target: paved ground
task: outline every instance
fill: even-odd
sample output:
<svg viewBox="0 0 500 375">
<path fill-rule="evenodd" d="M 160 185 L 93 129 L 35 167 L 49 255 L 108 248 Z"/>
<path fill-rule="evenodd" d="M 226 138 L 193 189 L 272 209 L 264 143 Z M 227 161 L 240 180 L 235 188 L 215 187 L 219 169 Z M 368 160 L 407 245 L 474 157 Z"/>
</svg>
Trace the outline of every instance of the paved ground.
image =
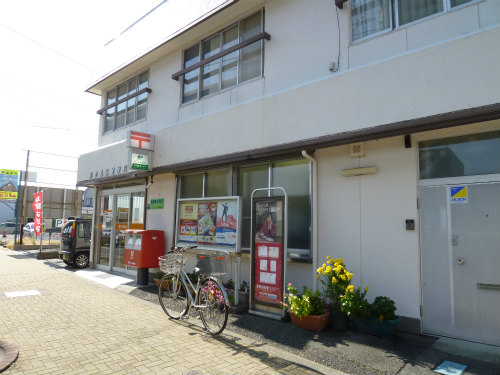
<svg viewBox="0 0 500 375">
<path fill-rule="evenodd" d="M 173 322 L 167 318 L 159 306 L 84 279 L 54 263 L 36 260 L 32 257 L 0 248 L 0 341 L 6 341 L 19 347 L 19 359 L 6 370 L 5 374 L 237 374 L 257 373 L 262 374 L 311 374 L 334 373 L 334 370 L 274 348 L 267 348 L 246 338 L 229 332 L 217 338 L 207 337 L 197 324 Z"/>
<path fill-rule="evenodd" d="M 359 333 L 354 330 L 336 331 L 330 327 L 325 332 L 315 333 L 296 328 L 292 324 L 246 314 L 230 316 L 228 326 L 221 337 L 206 340 L 198 320 L 191 318 L 189 322 L 177 323 L 168 320 L 157 304 L 156 288 L 152 286 L 138 288 L 131 277 L 94 270 L 70 270 L 59 260 L 35 261 L 35 252 L 2 251 L 0 246 L 0 340 L 12 342 L 20 347 L 20 359 L 6 372 L 10 374 L 27 373 L 145 373 L 208 374 L 212 373 L 257 374 L 278 373 L 333 374 L 342 372 L 352 374 L 437 374 L 432 370 L 444 360 L 454 361 L 468 366 L 463 375 L 500 374 L 500 348 L 481 345 L 458 340 L 400 333 L 390 341 Z M 8 297 L 4 292 L 39 290 L 40 296 Z"/>
</svg>

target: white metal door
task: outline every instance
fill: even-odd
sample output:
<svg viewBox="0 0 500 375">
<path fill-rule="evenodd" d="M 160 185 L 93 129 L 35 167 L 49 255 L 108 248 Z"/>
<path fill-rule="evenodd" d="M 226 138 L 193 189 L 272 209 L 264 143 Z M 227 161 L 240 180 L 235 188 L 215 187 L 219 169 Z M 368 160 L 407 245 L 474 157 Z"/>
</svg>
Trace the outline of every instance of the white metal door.
<svg viewBox="0 0 500 375">
<path fill-rule="evenodd" d="M 461 338 L 491 344 L 500 345 L 500 183 L 485 183 L 454 186 L 432 186 L 420 188 L 423 307 L 422 324 L 425 332 Z"/>
</svg>

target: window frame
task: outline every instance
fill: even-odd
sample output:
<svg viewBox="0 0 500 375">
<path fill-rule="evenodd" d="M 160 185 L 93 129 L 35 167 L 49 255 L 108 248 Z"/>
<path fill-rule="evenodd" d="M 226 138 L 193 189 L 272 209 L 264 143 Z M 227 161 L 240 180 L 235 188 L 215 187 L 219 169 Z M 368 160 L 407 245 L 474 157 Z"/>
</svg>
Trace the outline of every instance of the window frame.
<svg viewBox="0 0 500 375">
<path fill-rule="evenodd" d="M 242 61 L 241 50 L 247 46 L 242 47 L 205 64 L 191 71 L 198 70 L 196 98 L 184 102 L 185 75 L 191 72 L 180 75 L 180 106 L 190 105 L 200 100 L 234 88 L 242 84 L 251 82 L 260 79 L 264 76 L 264 41 L 260 39 L 250 44 L 260 43 L 260 75 L 241 82 L 240 76 Z M 238 34 L 236 45 L 245 41 L 241 40 L 242 35 L 241 26 L 244 21 L 260 13 L 260 34 L 266 34 L 263 38 L 269 40 L 270 38 L 269 34 L 265 33 L 265 16 L 263 8 L 231 24 L 215 33 L 204 38 L 182 50 L 182 70 L 171 77 L 174 79 L 179 79 L 177 75 L 187 68 L 186 65 L 185 55 L 186 51 L 198 46 L 198 62 L 194 63 L 193 65 L 203 61 L 203 43 L 218 36 L 219 44 L 219 52 L 224 52 L 224 42 L 223 37 L 225 33 L 236 26 Z M 207 65 L 216 61 L 218 62 L 218 89 L 206 95 L 202 95 L 203 85 L 203 68 Z M 222 88 L 222 80 L 224 63 L 224 57 L 235 52 L 238 54 L 237 60 L 236 83 L 232 85 Z M 227 50 L 233 46 L 231 46 L 225 49 Z"/>
<path fill-rule="evenodd" d="M 378 32 L 366 36 L 355 40 L 352 39 L 353 22 L 352 11 L 352 6 L 353 2 L 351 2 L 351 7 L 349 7 L 350 15 L 350 41 L 351 45 L 356 45 L 371 39 L 388 33 L 406 28 L 433 18 L 438 17 L 451 12 L 457 11 L 466 7 L 474 5 L 485 0 L 471 0 L 467 3 L 452 7 L 451 4 L 451 0 L 441 0 L 443 6 L 443 10 L 425 17 L 400 25 L 399 23 L 398 2 L 401 0 L 389 0 L 390 12 L 390 27 Z"/>
<path fill-rule="evenodd" d="M 109 90 L 106 91 L 105 102 L 107 104 L 96 112 L 103 117 L 103 127 L 102 134 L 109 134 L 118 130 L 146 120 L 147 118 L 148 96 L 152 91 L 149 87 L 150 74 L 148 69 L 120 83 Z M 146 107 L 144 118 L 137 119 L 139 103 L 139 97 L 144 94 L 147 95 L 145 103 Z M 117 126 L 118 108 L 122 105 L 124 105 L 124 124 L 118 127 Z M 108 121 L 108 110 L 112 110 L 113 123 L 111 129 L 105 129 Z M 121 98 L 118 97 L 118 89 L 126 85 L 125 95 Z M 129 122 L 127 119 L 131 108 L 133 108 L 133 121 Z M 130 90 L 130 84 L 133 80 L 135 87 L 132 94 Z M 114 95 L 114 99 L 110 104 L 108 99 L 111 93 Z M 141 84 L 140 77 L 146 74 L 146 79 Z M 145 88 L 140 89 L 140 86 L 145 84 Z M 130 101 L 133 101 L 133 105 L 129 105 Z"/>
</svg>

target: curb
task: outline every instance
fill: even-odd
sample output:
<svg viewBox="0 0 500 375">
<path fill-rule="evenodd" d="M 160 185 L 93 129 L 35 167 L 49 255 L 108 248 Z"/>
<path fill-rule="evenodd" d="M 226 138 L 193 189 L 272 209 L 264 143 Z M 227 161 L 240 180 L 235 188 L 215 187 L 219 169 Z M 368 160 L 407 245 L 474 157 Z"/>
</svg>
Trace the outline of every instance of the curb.
<svg viewBox="0 0 500 375">
<path fill-rule="evenodd" d="M 6 370 L 9 366 L 17 360 L 19 354 L 19 350 L 13 345 L 9 343 L 2 341 L 0 341 L 0 349 L 2 349 L 5 351 L 5 355 L 2 361 L 0 361 L 0 372 L 2 372 Z"/>
</svg>

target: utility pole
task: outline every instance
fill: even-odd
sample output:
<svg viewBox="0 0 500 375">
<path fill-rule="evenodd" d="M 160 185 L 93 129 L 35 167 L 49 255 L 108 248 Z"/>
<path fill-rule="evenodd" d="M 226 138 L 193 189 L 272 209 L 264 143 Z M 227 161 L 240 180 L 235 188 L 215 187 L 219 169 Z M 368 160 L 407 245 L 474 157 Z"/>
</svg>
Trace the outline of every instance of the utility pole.
<svg viewBox="0 0 500 375">
<path fill-rule="evenodd" d="M 20 241 L 21 246 L 23 243 L 23 228 L 25 224 L 26 208 L 27 196 L 26 191 L 27 187 L 29 162 L 30 150 L 27 150 L 27 154 L 26 167 L 24 177 L 23 196 L 22 213 L 21 222 Z"/>
<path fill-rule="evenodd" d="M 20 173 L 20 177 L 18 181 L 18 185 L 17 194 L 18 194 L 16 202 L 15 211 L 15 215 L 16 221 L 15 219 L 16 228 L 15 226 L 14 244 L 17 244 L 18 240 L 17 242 L 18 234 L 20 233 L 18 229 L 19 227 L 19 218 L 21 206 L 21 184 L 23 176 L 23 172 L 21 170 Z"/>
</svg>

